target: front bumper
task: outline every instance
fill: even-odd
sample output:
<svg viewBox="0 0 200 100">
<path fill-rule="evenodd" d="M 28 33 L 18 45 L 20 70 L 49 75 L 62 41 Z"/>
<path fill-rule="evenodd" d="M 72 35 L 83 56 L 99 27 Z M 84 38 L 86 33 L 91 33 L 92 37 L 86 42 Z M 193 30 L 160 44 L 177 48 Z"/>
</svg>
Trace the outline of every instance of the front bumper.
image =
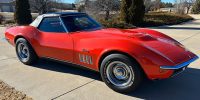
<svg viewBox="0 0 200 100">
<path fill-rule="evenodd" d="M 199 56 L 198 58 L 197 56 L 187 61 L 182 63 L 175 66 L 161 66 L 160 69 L 165 70 L 173 70 L 174 71 L 172 75 L 170 76 L 172 77 L 177 75 L 183 72 L 184 70 L 185 72 L 185 70 L 189 64 L 193 62 L 199 58 Z"/>
<path fill-rule="evenodd" d="M 160 69 L 169 70 L 175 70 L 183 68 L 187 66 L 191 63 L 198 59 L 199 57 L 197 57 L 197 56 L 187 61 L 182 63 L 175 66 L 161 66 Z"/>
</svg>

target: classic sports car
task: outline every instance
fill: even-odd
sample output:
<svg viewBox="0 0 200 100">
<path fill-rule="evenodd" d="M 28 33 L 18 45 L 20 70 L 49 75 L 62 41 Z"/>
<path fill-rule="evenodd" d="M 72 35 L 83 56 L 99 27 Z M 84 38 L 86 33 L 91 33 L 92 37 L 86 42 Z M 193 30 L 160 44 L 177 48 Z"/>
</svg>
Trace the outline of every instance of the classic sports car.
<svg viewBox="0 0 200 100">
<path fill-rule="evenodd" d="M 185 70 L 190 63 L 198 59 L 196 55 L 189 51 L 181 44 L 175 40 L 159 32 L 152 30 L 143 28 L 127 29 L 103 28 L 101 25 L 84 13 L 74 13 L 65 12 L 61 13 L 55 13 L 40 15 L 33 23 L 28 26 L 19 26 L 6 29 L 5 36 L 7 41 L 16 47 L 16 53 L 20 61 L 25 64 L 30 65 L 36 62 L 40 58 L 46 58 L 78 65 L 97 71 L 99 71 L 103 80 L 109 87 L 118 92 L 129 92 L 135 90 L 141 83 L 143 78 L 146 77 L 151 80 L 160 79 L 165 79 L 173 76 Z"/>
</svg>

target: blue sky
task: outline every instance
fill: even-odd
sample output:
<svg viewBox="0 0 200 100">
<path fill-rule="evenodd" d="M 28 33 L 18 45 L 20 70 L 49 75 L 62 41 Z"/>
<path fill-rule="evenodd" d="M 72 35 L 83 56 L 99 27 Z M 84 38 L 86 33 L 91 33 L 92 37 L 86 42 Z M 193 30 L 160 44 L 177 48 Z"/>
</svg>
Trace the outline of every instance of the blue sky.
<svg viewBox="0 0 200 100">
<path fill-rule="evenodd" d="M 67 3 L 74 3 L 75 0 L 61 0 Z"/>
<path fill-rule="evenodd" d="M 75 0 L 61 0 L 67 3 L 74 3 Z M 173 4 L 174 0 L 161 0 L 164 2 L 172 2 Z"/>
<path fill-rule="evenodd" d="M 175 0 L 162 0 L 162 2 L 169 2 L 174 3 Z"/>
</svg>

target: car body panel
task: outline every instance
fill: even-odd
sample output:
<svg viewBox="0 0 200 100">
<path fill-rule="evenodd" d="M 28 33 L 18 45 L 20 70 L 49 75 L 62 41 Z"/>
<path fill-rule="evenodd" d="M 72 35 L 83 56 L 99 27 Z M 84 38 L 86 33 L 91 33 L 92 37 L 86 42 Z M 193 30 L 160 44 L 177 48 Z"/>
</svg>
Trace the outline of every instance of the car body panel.
<svg viewBox="0 0 200 100">
<path fill-rule="evenodd" d="M 42 57 L 46 57 L 58 59 L 67 61 L 72 62 L 73 62 L 73 41 L 69 34 L 63 33 L 60 34 L 48 32 L 39 32 L 36 38 L 35 38 L 38 44 L 37 43 L 38 47 L 36 50 Z"/>
</svg>

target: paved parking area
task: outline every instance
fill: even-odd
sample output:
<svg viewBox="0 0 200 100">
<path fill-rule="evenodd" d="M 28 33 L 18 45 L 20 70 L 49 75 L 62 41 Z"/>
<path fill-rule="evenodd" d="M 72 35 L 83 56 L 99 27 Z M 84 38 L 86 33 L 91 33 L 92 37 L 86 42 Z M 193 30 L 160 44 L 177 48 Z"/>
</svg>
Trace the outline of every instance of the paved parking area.
<svg viewBox="0 0 200 100">
<path fill-rule="evenodd" d="M 6 28 L 0 27 L 0 79 L 20 91 L 22 91 L 34 99 L 39 100 L 46 100 L 50 99 L 61 100 L 119 100 L 145 99 L 153 99 L 172 100 L 183 99 L 200 100 L 200 94 L 200 59 L 189 66 L 188 70 L 176 77 L 165 80 L 155 81 L 146 81 L 141 87 L 141 88 L 134 92 L 129 94 L 120 94 L 115 92 L 110 89 L 102 82 L 98 73 L 91 71 L 74 67 L 68 65 L 64 65 L 54 62 L 42 60 L 37 64 L 33 66 L 27 66 L 20 63 L 16 57 L 15 53 L 15 49 L 7 43 L 4 39 L 3 33 Z M 174 38 L 184 44 L 188 49 L 192 50 L 196 54 L 200 55 L 200 15 L 195 15 L 196 20 L 191 22 L 180 25 L 168 26 L 159 27 L 151 28 L 163 32 L 168 35 Z"/>
</svg>

